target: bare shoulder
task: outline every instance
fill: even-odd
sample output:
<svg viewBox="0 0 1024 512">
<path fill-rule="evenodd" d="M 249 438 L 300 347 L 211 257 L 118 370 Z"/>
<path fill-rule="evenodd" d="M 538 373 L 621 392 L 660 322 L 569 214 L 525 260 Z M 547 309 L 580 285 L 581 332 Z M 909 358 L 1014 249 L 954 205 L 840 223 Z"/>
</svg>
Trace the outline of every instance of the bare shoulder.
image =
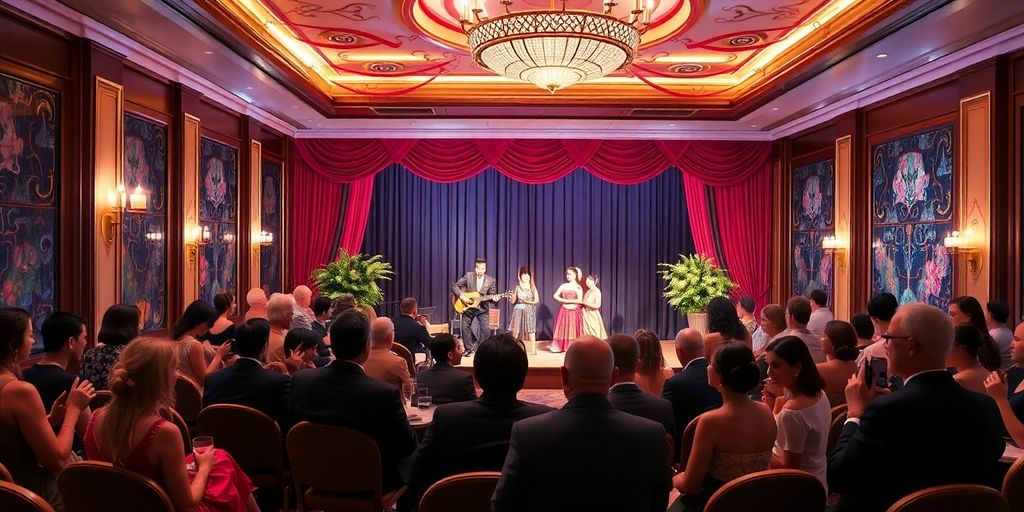
<svg viewBox="0 0 1024 512">
<path fill-rule="evenodd" d="M 13 380 L 5 385 L 1 391 L 5 399 L 20 401 L 24 401 L 34 399 L 40 399 L 39 394 L 35 386 L 27 382 L 19 380 Z"/>
</svg>

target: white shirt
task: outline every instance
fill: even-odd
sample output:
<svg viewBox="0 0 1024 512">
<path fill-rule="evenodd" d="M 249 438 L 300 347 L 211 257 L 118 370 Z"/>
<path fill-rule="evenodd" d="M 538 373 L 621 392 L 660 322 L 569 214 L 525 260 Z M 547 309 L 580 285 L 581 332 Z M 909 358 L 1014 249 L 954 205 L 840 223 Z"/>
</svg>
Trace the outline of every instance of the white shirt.
<svg viewBox="0 0 1024 512">
<path fill-rule="evenodd" d="M 1005 325 L 989 330 L 989 334 L 993 339 L 997 346 L 1001 361 L 1000 368 L 1005 371 L 1014 365 L 1012 358 L 1011 344 L 1013 340 L 1013 332 Z"/>
<path fill-rule="evenodd" d="M 833 313 L 827 307 L 821 307 L 811 313 L 807 326 L 808 330 L 819 338 L 823 336 L 826 324 L 834 319 Z"/>
<path fill-rule="evenodd" d="M 800 338 L 806 345 L 815 363 L 821 363 L 826 361 L 826 357 L 824 353 L 820 335 L 816 335 L 808 330 L 788 329 L 776 337 L 787 336 L 794 336 Z"/>
<path fill-rule="evenodd" d="M 476 278 L 476 291 L 481 292 L 484 285 L 484 276 L 480 276 Z"/>
<path fill-rule="evenodd" d="M 775 454 L 781 457 L 784 451 L 801 454 L 799 469 L 814 475 L 827 490 L 826 474 L 827 460 L 827 445 L 831 421 L 831 405 L 823 392 L 820 397 L 813 405 L 800 410 L 783 408 L 776 417 L 778 429 L 777 440 L 774 449 Z"/>
</svg>

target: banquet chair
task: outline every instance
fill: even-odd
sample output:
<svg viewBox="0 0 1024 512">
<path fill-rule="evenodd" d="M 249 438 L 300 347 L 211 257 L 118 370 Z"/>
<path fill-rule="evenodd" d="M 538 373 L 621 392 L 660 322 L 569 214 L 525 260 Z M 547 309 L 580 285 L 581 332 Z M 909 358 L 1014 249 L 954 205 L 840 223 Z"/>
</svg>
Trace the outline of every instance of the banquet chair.
<svg viewBox="0 0 1024 512">
<path fill-rule="evenodd" d="M 151 512 L 173 512 L 174 508 L 166 492 L 154 481 L 130 470 L 116 467 L 108 463 L 95 461 L 86 461 L 68 465 L 58 476 L 58 487 L 68 512 L 99 512 L 137 510 Z"/>
<path fill-rule="evenodd" d="M 680 443 L 680 470 L 684 472 L 693 444 L 697 425 L 700 415 L 698 415 L 686 426 L 681 436 Z"/>
<path fill-rule="evenodd" d="M 90 409 L 94 411 L 108 404 L 112 398 L 112 392 L 108 390 L 99 390 L 95 392 L 95 395 L 89 404 Z"/>
<path fill-rule="evenodd" d="M 214 437 L 215 446 L 229 452 L 257 488 L 278 488 L 282 490 L 284 510 L 288 510 L 288 500 L 291 477 L 284 464 L 283 441 L 281 431 L 277 423 L 263 412 L 243 405 L 227 404 L 217 404 L 206 407 L 200 412 L 197 423 L 197 433 Z"/>
<path fill-rule="evenodd" d="M 412 353 L 405 346 L 398 343 L 393 343 L 391 347 L 391 352 L 403 358 L 406 362 L 410 376 L 410 378 L 415 378 L 416 372 L 416 368 L 415 359 Z"/>
<path fill-rule="evenodd" d="M 1005 476 L 1002 486 L 1002 494 L 1009 504 L 1012 510 L 1024 510 L 1024 457 L 1021 457 L 1013 463 Z"/>
<path fill-rule="evenodd" d="M 841 414 L 845 415 L 848 409 L 848 404 L 841 404 L 831 408 L 831 419 L 834 420 Z"/>
<path fill-rule="evenodd" d="M 164 419 L 173 423 L 179 430 L 183 439 L 184 451 L 186 456 L 192 453 L 191 436 L 191 430 L 182 417 L 174 408 L 167 407 L 161 411 L 161 415 Z"/>
<path fill-rule="evenodd" d="M 953 484 L 931 487 L 915 492 L 901 499 L 888 508 L 886 512 L 960 512 L 968 510 L 972 512 L 1007 512 L 1011 510 L 1005 498 L 997 491 L 986 486 L 971 484 Z"/>
<path fill-rule="evenodd" d="M 469 472 L 446 477 L 433 484 L 426 492 L 420 502 L 418 511 L 423 512 L 445 512 L 455 510 L 463 512 L 489 512 L 491 508 L 491 499 L 500 476 L 500 472 Z"/>
<path fill-rule="evenodd" d="M 175 399 L 174 406 L 176 410 L 190 427 L 194 427 L 198 418 L 199 413 L 202 408 L 202 394 L 196 382 L 189 377 L 179 374 L 176 380 L 174 389 L 175 395 Z"/>
<path fill-rule="evenodd" d="M 829 430 L 826 452 L 826 456 L 831 455 L 839 438 L 847 418 L 847 413 L 845 409 L 836 416 L 834 416 Z"/>
<path fill-rule="evenodd" d="M 13 476 L 6 467 L 2 464 L 0 464 L 0 481 L 9 482 L 14 482 Z"/>
<path fill-rule="evenodd" d="M 731 512 L 747 510 L 756 510 L 760 512 L 822 512 L 825 506 L 826 494 L 821 482 L 815 477 L 804 471 L 789 469 L 774 469 L 744 475 L 725 484 L 712 495 L 704 508 L 704 512 Z"/>
<path fill-rule="evenodd" d="M 358 431 L 344 427 L 316 424 L 304 421 L 291 428 L 287 435 L 286 442 L 297 499 L 296 511 L 311 510 L 364 510 L 368 512 L 382 512 L 391 508 L 405 491 L 406 485 L 384 495 L 381 480 L 381 458 L 377 444 L 372 438 Z"/>
<path fill-rule="evenodd" d="M 665 437 L 667 446 L 668 462 L 669 467 L 672 467 L 673 465 L 675 453 L 675 443 L 672 434 L 666 432 Z"/>
<path fill-rule="evenodd" d="M 52 507 L 41 497 L 27 489 L 11 482 L 4 481 L 0 483 L 0 510 L 7 512 L 54 512 Z"/>
</svg>

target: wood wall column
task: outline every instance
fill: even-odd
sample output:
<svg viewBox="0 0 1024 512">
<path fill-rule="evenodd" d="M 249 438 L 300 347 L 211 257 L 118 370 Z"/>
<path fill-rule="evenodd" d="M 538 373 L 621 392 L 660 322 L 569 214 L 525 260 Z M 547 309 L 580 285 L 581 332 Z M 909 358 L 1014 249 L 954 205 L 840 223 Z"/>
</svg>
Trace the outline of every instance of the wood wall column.
<svg viewBox="0 0 1024 512">
<path fill-rule="evenodd" d="M 239 290 L 247 290 L 260 287 L 261 275 L 259 235 L 262 230 L 261 208 L 262 196 L 262 181 L 261 177 L 262 153 L 262 145 L 259 141 L 250 139 L 250 161 L 247 184 L 249 197 L 247 214 L 248 222 L 248 229 L 244 232 L 248 235 L 243 237 L 243 248 L 248 249 L 249 269 L 247 280 L 244 286 L 239 286 Z"/>
<path fill-rule="evenodd" d="M 109 307 L 120 302 L 120 278 L 121 260 L 120 224 L 123 213 L 113 208 L 120 200 L 116 191 L 120 181 L 123 157 L 123 86 L 98 76 L 95 78 L 94 121 L 94 184 L 93 188 L 94 224 L 99 235 L 94 240 L 94 279 L 93 284 L 95 309 L 91 324 L 99 327 L 104 312 Z M 111 204 L 111 195 L 115 201 Z"/>
<path fill-rule="evenodd" d="M 959 121 L 958 201 L 957 226 L 970 247 L 970 253 L 958 255 L 954 269 L 954 295 L 972 295 L 984 304 L 990 299 L 990 293 L 991 193 L 990 189 L 992 141 L 991 127 L 992 111 L 991 93 L 987 91 L 960 100 Z"/>
<path fill-rule="evenodd" d="M 776 227 L 772 230 L 771 251 L 772 256 L 771 267 L 771 285 L 770 302 L 777 304 L 785 304 L 791 292 L 792 272 L 792 260 L 791 217 L 792 217 L 790 196 L 792 187 L 792 166 L 791 162 L 792 150 L 789 138 L 772 144 L 772 190 L 773 204 L 771 225 Z M 763 307 L 764 303 L 757 306 Z"/>
<path fill-rule="evenodd" d="M 833 312 L 836 319 L 849 320 L 852 313 L 851 304 L 851 282 L 850 261 L 852 205 L 852 141 L 852 135 L 846 135 L 837 139 L 835 143 L 834 190 L 834 234 L 841 248 L 834 253 L 833 276 Z"/>
</svg>

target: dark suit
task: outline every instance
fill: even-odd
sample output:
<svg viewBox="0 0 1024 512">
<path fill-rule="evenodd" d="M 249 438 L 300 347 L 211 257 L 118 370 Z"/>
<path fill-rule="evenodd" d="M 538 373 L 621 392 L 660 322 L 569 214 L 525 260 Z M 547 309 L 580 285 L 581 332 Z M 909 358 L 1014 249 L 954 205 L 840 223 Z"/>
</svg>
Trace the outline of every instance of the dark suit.
<svg viewBox="0 0 1024 512">
<path fill-rule="evenodd" d="M 604 395 L 576 395 L 560 410 L 522 420 L 513 425 L 510 446 L 492 501 L 492 511 L 499 512 L 588 510 L 593 511 L 665 511 L 671 486 L 671 474 L 668 466 L 664 427 L 658 423 L 614 409 Z"/>
<path fill-rule="evenodd" d="M 964 389 L 946 370 L 917 374 L 901 390 L 872 400 L 860 417 L 860 424 L 847 421 L 829 459 L 827 478 L 830 490 L 842 494 L 836 512 L 882 512 L 903 496 L 927 487 L 955 483 L 974 483 L 999 487 L 999 477 L 995 472 L 1004 448 L 1001 419 L 995 403 L 989 397 Z"/>
<path fill-rule="evenodd" d="M 675 416 L 675 436 L 676 446 L 679 446 L 679 437 L 688 424 L 697 416 L 710 408 L 716 408 L 722 406 L 722 398 L 718 390 L 708 385 L 707 374 L 708 361 L 703 357 L 693 360 L 680 372 L 666 380 L 661 396 L 672 404 Z"/>
<path fill-rule="evenodd" d="M 283 432 L 287 432 L 287 409 L 291 380 L 289 376 L 265 369 L 258 361 L 240 357 L 234 364 L 207 375 L 203 391 L 203 406 L 224 403 L 242 405 L 254 408 L 266 414 L 276 421 Z"/>
<path fill-rule="evenodd" d="M 422 352 L 429 353 L 429 347 L 431 338 L 424 325 L 407 315 L 400 315 L 394 318 L 394 323 L 395 341 L 409 349 L 410 353 Z"/>
<path fill-rule="evenodd" d="M 495 303 L 491 301 L 484 301 L 479 308 L 466 310 L 462 315 L 462 338 L 466 348 L 467 354 L 474 352 L 478 344 L 486 339 L 488 327 L 487 317 L 488 311 Z M 477 288 L 477 275 L 473 272 L 468 272 L 452 286 L 451 291 L 456 296 L 469 291 L 477 292 L 483 295 L 493 295 L 497 293 L 494 277 L 483 275 L 483 286 Z"/>
<path fill-rule="evenodd" d="M 378 381 L 366 375 L 360 366 L 352 362 L 337 360 L 325 367 L 297 372 L 292 379 L 292 391 L 290 397 L 290 416 L 294 424 L 303 421 L 347 427 L 360 431 L 372 437 L 377 443 L 381 456 L 383 490 L 387 492 L 399 488 L 405 481 L 402 468 L 405 458 L 413 452 L 416 446 L 415 434 L 409 423 L 403 406 L 399 389 L 392 385 Z"/>
<path fill-rule="evenodd" d="M 446 361 L 437 361 L 433 367 L 421 371 L 416 374 L 416 386 L 420 388 L 427 387 L 432 398 L 432 402 L 439 405 L 472 400 L 476 398 L 473 376 L 468 372 L 454 368 Z"/>
<path fill-rule="evenodd" d="M 641 390 L 634 382 L 615 384 L 609 391 L 608 398 L 613 407 L 624 412 L 655 421 L 664 425 L 666 433 L 675 435 L 675 418 L 673 406 L 668 400 L 650 395 Z"/>
<path fill-rule="evenodd" d="M 419 499 L 429 486 L 444 477 L 459 473 L 475 471 L 500 471 L 507 455 L 513 423 L 519 420 L 552 411 L 551 407 L 510 399 L 493 399 L 485 393 L 481 398 L 471 401 L 448 404 L 437 408 L 423 440 L 416 452 L 409 492 L 412 504 L 418 504 Z"/>
</svg>

